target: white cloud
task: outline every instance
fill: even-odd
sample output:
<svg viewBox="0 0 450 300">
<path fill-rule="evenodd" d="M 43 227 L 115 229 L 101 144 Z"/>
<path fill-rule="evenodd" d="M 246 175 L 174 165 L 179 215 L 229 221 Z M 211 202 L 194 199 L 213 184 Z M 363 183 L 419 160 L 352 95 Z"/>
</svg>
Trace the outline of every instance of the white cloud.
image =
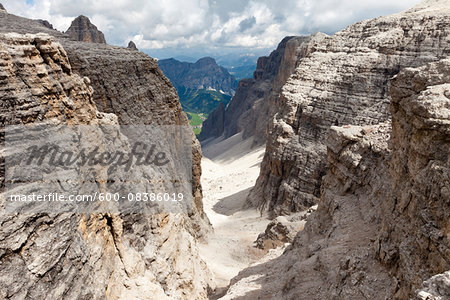
<svg viewBox="0 0 450 300">
<path fill-rule="evenodd" d="M 189 48 L 197 47 L 214 48 L 227 47 L 272 48 L 286 35 L 310 34 L 319 31 L 330 33 L 339 30 L 352 23 L 363 19 L 397 12 L 412 6 L 420 0 L 365 0 L 294 0 L 290 1 L 266 0 L 119 0 L 35 0 L 29 5 L 26 0 L 0 0 L 9 12 L 31 18 L 48 19 L 58 30 L 65 31 L 70 25 L 72 19 L 81 14 L 88 16 L 97 27 L 104 32 L 110 44 L 126 45 L 130 39 L 134 40 L 140 49 Z"/>
</svg>

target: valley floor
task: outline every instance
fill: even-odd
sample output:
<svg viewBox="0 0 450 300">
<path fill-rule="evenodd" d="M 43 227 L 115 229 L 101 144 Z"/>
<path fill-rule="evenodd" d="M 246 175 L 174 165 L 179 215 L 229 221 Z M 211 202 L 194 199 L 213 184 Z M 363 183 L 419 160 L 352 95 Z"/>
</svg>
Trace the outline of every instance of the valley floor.
<svg viewBox="0 0 450 300">
<path fill-rule="evenodd" d="M 253 243 L 259 234 L 264 231 L 269 221 L 265 216 L 261 216 L 259 211 L 252 209 L 242 209 L 249 191 L 254 184 L 259 174 L 260 166 L 264 153 L 264 146 L 251 149 L 251 139 L 242 141 L 242 137 L 238 134 L 224 141 L 204 147 L 202 165 L 202 180 L 204 209 L 213 226 L 214 230 L 205 243 L 200 245 L 200 253 L 210 269 L 214 273 L 218 290 L 222 289 L 228 285 L 231 278 L 235 277 L 239 271 L 256 262 L 264 256 L 265 252 L 253 247 Z"/>
</svg>

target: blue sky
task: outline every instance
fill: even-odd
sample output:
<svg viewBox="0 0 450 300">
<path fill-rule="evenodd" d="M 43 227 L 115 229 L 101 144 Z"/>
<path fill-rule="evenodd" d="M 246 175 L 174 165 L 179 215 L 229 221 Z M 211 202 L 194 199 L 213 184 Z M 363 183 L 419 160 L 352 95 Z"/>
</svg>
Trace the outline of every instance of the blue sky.
<svg viewBox="0 0 450 300">
<path fill-rule="evenodd" d="M 9 12 L 31 18 L 47 19 L 58 30 L 65 31 L 75 17 L 81 14 L 88 16 L 91 20 L 105 35 L 109 44 L 125 45 L 132 39 L 139 49 L 162 56 L 169 56 L 177 52 L 195 55 L 199 53 L 216 53 L 253 52 L 264 49 L 273 49 L 284 36 L 291 35 L 311 34 L 317 32 L 333 33 L 357 21 L 398 12 L 417 4 L 419 0 L 293 0 L 289 1 L 269 0 L 157 0 L 5 0 L 0 0 Z"/>
</svg>

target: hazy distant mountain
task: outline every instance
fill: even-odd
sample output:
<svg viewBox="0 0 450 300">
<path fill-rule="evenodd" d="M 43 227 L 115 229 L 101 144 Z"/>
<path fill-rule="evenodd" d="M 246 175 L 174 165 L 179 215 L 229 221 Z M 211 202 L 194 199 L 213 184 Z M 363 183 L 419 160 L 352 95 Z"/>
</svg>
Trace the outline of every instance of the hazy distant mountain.
<svg viewBox="0 0 450 300">
<path fill-rule="evenodd" d="M 203 89 L 212 89 L 227 95 L 233 95 L 237 87 L 237 82 L 234 76 L 229 73 L 227 69 L 218 65 L 214 59 L 210 57 L 205 57 L 200 59 L 196 63 L 181 62 L 173 58 L 169 59 L 159 60 L 159 66 L 164 73 L 171 81 L 177 90 L 183 87 L 186 89 L 196 90 Z"/>
<path fill-rule="evenodd" d="M 216 57 L 218 63 L 228 69 L 233 68 L 244 66 L 254 65 L 256 68 L 256 64 L 258 59 L 259 50 L 258 52 L 252 53 L 242 54 L 238 55 L 234 54 L 221 55 Z M 269 53 L 271 51 L 269 50 L 261 52 L 261 55 L 265 55 L 268 51 Z"/>
<path fill-rule="evenodd" d="M 253 78 L 253 72 L 255 71 L 258 57 L 255 53 L 249 53 L 247 54 L 243 54 L 237 55 L 231 54 L 219 56 L 217 58 L 217 62 L 221 65 L 225 67 L 229 72 L 239 80 L 246 78 Z M 263 53 L 265 55 L 269 50 Z"/>
<path fill-rule="evenodd" d="M 253 76 L 253 74 L 256 68 L 256 64 L 252 64 L 250 65 L 246 65 L 234 67 L 229 67 L 228 70 L 230 73 L 231 74 L 236 77 L 237 80 L 239 80 L 247 78 L 252 78 Z"/>
<path fill-rule="evenodd" d="M 213 110 L 222 103 L 226 106 L 234 94 L 237 87 L 237 81 L 234 76 L 229 73 L 227 69 L 218 65 L 214 59 L 210 57 L 204 57 L 193 63 L 185 62 L 181 62 L 173 58 L 169 59 L 159 60 L 159 66 L 164 73 L 171 81 L 177 90 L 184 110 L 190 112 L 209 114 Z"/>
<path fill-rule="evenodd" d="M 178 56 L 172 57 L 176 60 L 184 62 L 195 63 L 198 59 L 199 58 L 192 57 L 190 56 L 180 55 Z"/>
<path fill-rule="evenodd" d="M 201 89 L 197 90 L 193 90 L 181 88 L 178 92 L 182 106 L 184 110 L 190 112 L 208 114 L 218 107 L 221 102 L 226 106 L 231 101 L 231 96 L 212 90 Z"/>
<path fill-rule="evenodd" d="M 235 76 L 236 80 L 240 80 L 246 78 L 252 78 L 255 70 L 257 61 L 257 57 L 253 54 L 246 54 L 236 55 L 228 55 L 214 56 L 218 64 L 226 68 L 231 75 Z M 180 55 L 173 58 L 175 59 L 184 62 L 194 63 L 199 59 L 189 56 Z"/>
<path fill-rule="evenodd" d="M 203 49 L 166 49 L 162 50 L 158 49 L 147 50 L 143 49 L 143 52 L 160 60 L 166 60 L 170 58 L 183 62 L 195 63 L 199 59 L 203 57 L 213 57 L 216 61 L 217 64 L 227 69 L 230 74 L 236 77 L 238 81 L 244 78 L 252 78 L 255 70 L 258 57 L 263 56 L 272 51 L 272 48 L 264 49 L 219 49 L 215 52 L 207 51 Z"/>
</svg>

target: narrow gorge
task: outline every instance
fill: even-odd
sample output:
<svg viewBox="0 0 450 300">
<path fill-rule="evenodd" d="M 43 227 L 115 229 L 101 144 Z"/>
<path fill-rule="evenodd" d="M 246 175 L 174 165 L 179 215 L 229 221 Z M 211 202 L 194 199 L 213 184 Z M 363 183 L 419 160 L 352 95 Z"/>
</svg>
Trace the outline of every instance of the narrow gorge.
<svg viewBox="0 0 450 300">
<path fill-rule="evenodd" d="M 0 4 L 0 118 L 2 123 L 0 221 L 0 299 L 277 299 L 390 299 L 439 300 L 450 299 L 450 0 L 425 0 L 402 12 L 359 22 L 333 34 L 318 33 L 284 37 L 268 56 L 259 57 L 253 77 L 238 81 L 212 58 L 203 58 L 194 63 L 155 59 L 141 51 L 146 44 L 139 39 L 127 40 L 128 47 L 111 46 L 109 36 L 82 14 L 62 33 L 46 20 L 34 20 L 14 15 Z M 56 128 L 63 126 L 89 126 L 91 143 L 105 149 L 114 145 L 121 151 L 135 151 L 133 144 L 136 134 L 145 143 L 149 138 L 139 128 L 158 128 L 170 141 L 176 167 L 187 164 L 188 170 L 156 166 L 159 176 L 137 163 L 130 171 L 124 166 L 105 165 L 77 170 L 80 181 L 69 188 L 81 193 L 118 193 L 163 188 L 183 193 L 186 197 L 172 208 L 150 204 L 112 209 L 103 202 L 90 211 L 40 211 L 24 204 L 9 212 L 10 190 L 26 194 L 39 192 L 45 184 L 33 182 L 34 171 L 21 177 L 17 175 L 26 160 L 12 145 L 19 143 L 14 126 L 30 127 L 38 139 L 37 123 Z M 184 95 L 203 90 L 229 95 L 227 102 L 209 101 L 217 107 L 208 115 L 199 134 L 189 125 L 192 118 Z M 39 178 L 53 177 L 60 190 L 67 190 L 67 168 L 53 173 L 45 168 Z M 239 20 L 242 30 L 253 21 Z"/>
<path fill-rule="evenodd" d="M 245 208 L 253 207 L 274 220 L 257 240 L 258 245 L 292 243 L 279 258 L 262 261 L 244 270 L 232 280 L 224 299 L 411 299 L 427 279 L 441 272 L 441 287 L 435 298 L 426 298 L 427 291 L 417 292 L 425 299 L 444 299 L 448 295 L 448 284 L 449 256 L 448 232 L 449 208 L 449 168 L 448 69 L 450 17 L 450 3 L 446 1 L 426 1 L 402 13 L 357 23 L 331 36 L 319 33 L 309 37 L 285 38 L 269 58 L 260 58 L 253 80 L 241 81 L 236 94 L 226 109 L 219 108 L 220 117 L 205 123 L 211 133 L 207 138 L 223 139 L 238 133 L 252 141 L 254 147 L 267 139 L 259 177 L 247 196 Z M 301 228 L 304 211 L 317 204 L 319 208 L 308 219 L 304 229 L 294 239 L 289 231 Z M 263 73 L 264 65 L 272 66 L 276 72 Z M 255 125 L 255 121 L 269 122 L 267 126 Z M 212 141 L 205 139 L 206 149 Z"/>
</svg>

